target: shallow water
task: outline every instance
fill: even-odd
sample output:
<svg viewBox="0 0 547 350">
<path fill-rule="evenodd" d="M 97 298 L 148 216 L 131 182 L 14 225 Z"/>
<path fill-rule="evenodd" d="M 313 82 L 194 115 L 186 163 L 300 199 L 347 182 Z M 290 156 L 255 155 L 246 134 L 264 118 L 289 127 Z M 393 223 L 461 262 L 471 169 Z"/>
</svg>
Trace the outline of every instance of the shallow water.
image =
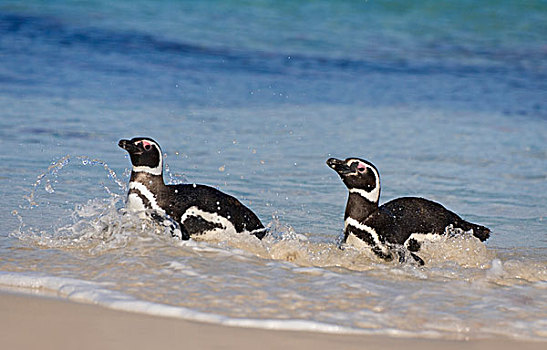
<svg viewBox="0 0 547 350">
<path fill-rule="evenodd" d="M 546 10 L 543 5 L 490 4 L 491 11 L 464 0 L 459 7 L 447 2 L 390 2 L 389 6 L 373 2 L 293 2 L 290 6 L 269 2 L 159 2 L 153 7 L 146 2 L 39 2 L 0 2 L 0 178 L 5 206 L 0 212 L 0 285 L 128 310 L 242 326 L 338 332 L 358 332 L 456 339 L 495 337 L 547 340 L 547 238 L 544 220 L 547 207 L 546 53 L 543 42 Z M 338 248 L 346 191 L 338 176 L 323 163 L 330 157 L 365 157 L 378 167 L 382 177 L 381 202 L 404 195 L 422 196 L 442 203 L 465 218 L 492 228 L 493 235 L 486 245 L 460 235 L 426 245 L 422 254 L 427 266 L 381 262 L 367 252 Z M 166 182 L 206 183 L 236 196 L 255 211 L 271 231 L 263 241 L 248 236 L 220 237 L 214 241 L 178 242 L 149 224 L 122 212 L 130 165 L 117 140 L 143 134 L 157 139 L 166 154 Z"/>
</svg>

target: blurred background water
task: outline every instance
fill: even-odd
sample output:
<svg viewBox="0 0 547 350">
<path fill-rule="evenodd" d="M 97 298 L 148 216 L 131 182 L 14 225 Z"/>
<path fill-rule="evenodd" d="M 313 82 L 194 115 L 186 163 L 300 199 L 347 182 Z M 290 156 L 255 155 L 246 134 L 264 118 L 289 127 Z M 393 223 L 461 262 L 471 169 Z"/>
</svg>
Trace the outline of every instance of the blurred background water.
<svg viewBox="0 0 547 350">
<path fill-rule="evenodd" d="M 49 289 L 56 295 L 117 306 L 89 292 L 95 288 L 131 297 L 134 302 L 156 303 L 226 319 L 302 320 L 316 323 L 302 328 L 369 331 L 393 334 L 457 338 L 502 335 L 545 340 L 547 324 L 546 278 L 547 273 L 545 215 L 547 209 L 547 3 L 543 1 L 199 1 L 96 1 L 0 1 L 0 178 L 4 205 L 0 212 L 0 281 L 3 285 Z M 329 157 L 365 157 L 379 168 L 382 178 L 381 202 L 403 195 L 421 196 L 439 201 L 465 218 L 492 228 L 493 234 L 486 247 L 466 239 L 445 241 L 427 250 L 428 268 L 383 263 L 364 253 L 339 250 L 335 244 L 342 231 L 346 191 L 338 176 L 323 163 Z M 264 242 L 224 237 L 217 242 L 178 243 L 119 215 L 117 209 L 123 206 L 130 163 L 116 141 L 139 135 L 154 137 L 162 146 L 168 167 L 165 181 L 206 183 L 238 197 L 272 227 L 272 235 Z"/>
</svg>

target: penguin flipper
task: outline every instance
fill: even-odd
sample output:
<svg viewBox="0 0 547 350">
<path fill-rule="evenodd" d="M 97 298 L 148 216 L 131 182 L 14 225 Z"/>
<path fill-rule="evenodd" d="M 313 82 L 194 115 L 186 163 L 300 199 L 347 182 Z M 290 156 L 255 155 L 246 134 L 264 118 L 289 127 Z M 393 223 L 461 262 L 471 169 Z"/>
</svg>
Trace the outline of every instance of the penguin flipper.
<svg viewBox="0 0 547 350">
<path fill-rule="evenodd" d="M 410 255 L 414 260 L 416 262 L 421 266 L 425 266 L 425 262 L 416 254 L 412 251 L 410 251 Z M 406 260 L 406 256 L 404 250 L 402 250 L 398 252 L 399 256 L 399 263 L 404 263 Z"/>
<path fill-rule="evenodd" d="M 415 261 L 421 266 L 424 266 L 425 264 L 425 263 L 418 255 L 413 252 L 410 253 L 410 254 Z"/>
<path fill-rule="evenodd" d="M 390 253 L 385 253 L 378 247 L 376 246 L 372 248 L 372 250 L 375 254 L 377 256 L 386 261 L 392 261 L 393 259 L 393 255 Z"/>
</svg>

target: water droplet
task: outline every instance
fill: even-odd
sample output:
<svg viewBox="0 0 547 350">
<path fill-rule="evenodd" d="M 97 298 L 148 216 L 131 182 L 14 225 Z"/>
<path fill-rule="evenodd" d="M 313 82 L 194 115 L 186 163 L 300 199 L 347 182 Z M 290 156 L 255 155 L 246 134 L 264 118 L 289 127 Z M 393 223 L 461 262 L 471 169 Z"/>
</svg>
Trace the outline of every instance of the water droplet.
<svg viewBox="0 0 547 350">
<path fill-rule="evenodd" d="M 54 190 L 50 183 L 48 183 L 50 182 L 46 183 L 45 188 L 46 192 L 50 193 L 54 193 Z"/>
<path fill-rule="evenodd" d="M 194 188 L 198 187 L 197 186 L 194 182 L 193 187 Z"/>
</svg>

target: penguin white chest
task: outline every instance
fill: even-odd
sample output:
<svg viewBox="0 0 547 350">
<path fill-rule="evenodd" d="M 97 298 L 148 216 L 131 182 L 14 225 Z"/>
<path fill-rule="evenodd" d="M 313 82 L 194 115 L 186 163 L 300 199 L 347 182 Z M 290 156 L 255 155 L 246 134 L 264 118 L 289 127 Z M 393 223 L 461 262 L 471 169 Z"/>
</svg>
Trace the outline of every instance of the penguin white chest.
<svg viewBox="0 0 547 350">
<path fill-rule="evenodd" d="M 128 196 L 126 203 L 126 209 L 130 211 L 144 211 L 147 209 L 146 208 L 143 201 L 138 194 L 134 193 L 130 193 Z"/>
</svg>

